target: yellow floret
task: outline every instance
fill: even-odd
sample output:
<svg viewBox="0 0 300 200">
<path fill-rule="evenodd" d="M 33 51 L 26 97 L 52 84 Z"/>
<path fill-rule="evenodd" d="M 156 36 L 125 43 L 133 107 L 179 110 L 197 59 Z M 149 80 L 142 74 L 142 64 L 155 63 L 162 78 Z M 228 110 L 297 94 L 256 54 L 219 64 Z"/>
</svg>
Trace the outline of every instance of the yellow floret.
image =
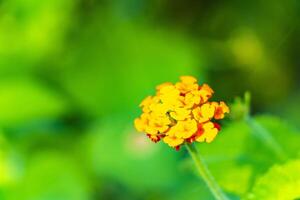
<svg viewBox="0 0 300 200">
<path fill-rule="evenodd" d="M 171 129 L 171 132 L 175 132 L 175 136 L 179 137 L 180 138 L 186 139 L 191 137 L 192 135 L 196 133 L 197 129 L 197 124 L 195 120 L 193 119 L 187 119 L 189 120 L 182 121 L 178 121 L 176 125 Z"/>
<path fill-rule="evenodd" d="M 189 84 L 193 84 L 197 83 L 197 79 L 195 77 L 191 76 L 181 76 L 180 79 L 182 83 Z"/>
<path fill-rule="evenodd" d="M 152 104 L 150 107 L 151 115 L 152 119 L 154 117 L 162 117 L 166 116 L 166 114 L 168 111 L 170 109 L 168 104 L 165 104 L 159 103 L 157 104 Z"/>
<path fill-rule="evenodd" d="M 214 92 L 207 84 L 204 84 L 200 87 L 199 92 L 201 98 L 201 102 L 202 104 L 207 102 L 210 99 Z"/>
<path fill-rule="evenodd" d="M 181 82 L 176 83 L 175 85 L 178 90 L 183 94 L 185 94 L 193 90 L 196 90 L 198 88 L 197 79 L 191 76 L 181 76 L 180 78 Z"/>
<path fill-rule="evenodd" d="M 190 118 L 190 116 L 191 110 L 184 108 L 175 108 L 174 111 L 171 111 L 170 114 L 171 117 L 176 120 L 184 120 Z"/>
<path fill-rule="evenodd" d="M 215 127 L 213 123 L 212 122 L 208 122 L 202 125 L 202 131 L 203 131 L 201 135 L 197 137 L 196 136 L 196 141 L 200 142 L 204 142 L 204 141 L 208 143 L 212 142 L 218 133 L 218 129 L 216 128 Z"/>
<path fill-rule="evenodd" d="M 225 113 L 229 113 L 229 108 L 222 100 L 220 103 L 214 102 L 212 102 L 212 105 L 215 106 L 215 111 L 214 118 L 218 120 L 219 119 L 223 119 L 225 115 Z"/>
<path fill-rule="evenodd" d="M 169 145 L 169 146 L 174 147 L 178 146 L 184 142 L 184 139 L 182 138 L 180 138 L 176 136 L 176 131 L 177 133 L 175 126 L 170 129 L 172 130 L 169 130 L 166 134 L 166 135 L 163 139 L 163 141 Z"/>
<path fill-rule="evenodd" d="M 184 101 L 185 107 L 190 108 L 194 107 L 194 106 L 199 104 L 201 100 L 200 91 L 198 90 L 194 90 L 190 92 L 185 95 Z"/>
<path fill-rule="evenodd" d="M 164 83 L 163 83 L 157 86 L 156 88 L 157 92 L 161 92 L 160 91 L 163 87 L 173 85 L 172 83 L 168 82 Z"/>
<path fill-rule="evenodd" d="M 141 132 L 145 131 L 147 126 L 148 126 L 149 122 L 149 115 L 144 113 L 143 113 L 140 118 L 136 118 L 134 122 L 135 127 L 137 130 L 137 131 Z"/>
<path fill-rule="evenodd" d="M 184 139 L 180 138 L 175 137 L 177 136 L 170 135 L 169 136 L 165 136 L 163 139 L 163 141 L 171 147 L 176 147 L 180 145 L 184 142 Z"/>
<path fill-rule="evenodd" d="M 192 112 L 195 119 L 200 123 L 202 123 L 208 121 L 214 116 L 215 112 L 215 106 L 214 106 L 209 103 L 206 103 L 200 106 L 201 107 L 196 107 Z"/>
<path fill-rule="evenodd" d="M 146 129 L 151 131 L 152 132 L 147 132 L 146 130 L 146 132 L 150 134 L 153 134 L 153 132 L 158 133 L 158 132 L 161 133 L 166 132 L 164 131 L 168 130 L 170 123 L 171 125 L 171 120 L 166 116 L 164 117 L 159 117 L 150 119 L 148 129 Z"/>
</svg>

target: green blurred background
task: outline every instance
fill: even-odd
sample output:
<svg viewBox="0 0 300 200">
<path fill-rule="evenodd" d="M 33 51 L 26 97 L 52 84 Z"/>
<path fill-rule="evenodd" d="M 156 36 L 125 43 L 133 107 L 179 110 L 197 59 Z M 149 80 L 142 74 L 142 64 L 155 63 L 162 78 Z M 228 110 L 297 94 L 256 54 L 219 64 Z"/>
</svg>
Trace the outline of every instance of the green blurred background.
<svg viewBox="0 0 300 200">
<path fill-rule="evenodd" d="M 163 82 L 177 81 L 180 75 L 192 75 L 197 77 L 200 83 L 207 82 L 216 92 L 214 99 L 232 103 L 232 116 L 223 122 L 223 131 L 211 145 L 202 144 L 198 145 L 217 180 L 228 195 L 233 199 L 245 198 L 256 192 L 257 179 L 267 172 L 274 164 L 280 164 L 299 158 L 300 126 L 299 54 L 300 50 L 300 2 L 296 0 L 268 0 L 262 1 L 254 0 L 237 1 L 179 0 L 0 0 L 0 200 L 83 200 L 87 199 L 120 200 L 179 200 L 213 199 L 204 183 L 195 175 L 193 166 L 184 149 L 177 152 L 163 144 L 153 144 L 142 134 L 135 133 L 132 120 L 140 114 L 138 104 L 146 96 L 154 93 L 155 86 Z M 253 119 L 274 138 L 286 156 L 284 161 L 252 134 L 256 129 L 244 120 L 236 117 L 244 110 L 243 100 L 233 100 L 238 96 L 242 96 L 246 90 L 252 94 L 251 109 Z M 297 188 L 293 183 L 275 179 L 279 185 L 286 185 Z M 269 188 L 270 192 L 278 190 L 275 185 Z"/>
</svg>

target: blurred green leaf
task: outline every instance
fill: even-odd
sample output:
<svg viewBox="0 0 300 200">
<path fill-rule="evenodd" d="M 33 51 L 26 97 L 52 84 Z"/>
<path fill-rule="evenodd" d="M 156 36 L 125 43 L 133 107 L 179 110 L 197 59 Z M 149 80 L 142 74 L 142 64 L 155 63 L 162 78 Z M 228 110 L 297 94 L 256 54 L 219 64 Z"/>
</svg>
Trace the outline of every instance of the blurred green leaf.
<svg viewBox="0 0 300 200">
<path fill-rule="evenodd" d="M 263 199 L 266 200 L 272 200 L 277 199 L 283 200 L 300 199 L 300 160 L 292 160 L 282 165 L 276 165 L 270 168 L 267 173 L 257 179 L 251 193 L 244 199 L 259 200 Z"/>
<path fill-rule="evenodd" d="M 87 176 L 83 173 L 82 169 L 75 160 L 68 155 L 65 155 L 60 152 L 43 152 L 35 155 L 30 161 L 24 176 L 20 183 L 16 187 L 15 189 L 11 191 L 9 199 L 19 199 L 30 200 L 34 199 L 39 200 L 81 200 L 90 199 L 89 195 L 88 184 Z"/>
<path fill-rule="evenodd" d="M 45 56 L 61 49 L 61 45 L 65 34 L 68 29 L 71 19 L 70 15 L 77 1 L 66 0 L 62 1 L 58 0 L 46 0 L 42 1 L 30 0 L 12 0 L 8 1 L 0 2 L 1 15 L 0 16 L 0 44 L 1 42 L 0 51 L 0 72 L 7 71 L 12 72 L 17 74 L 24 71 L 24 68 L 29 69 L 36 66 L 35 64 Z"/>
<path fill-rule="evenodd" d="M 106 118 L 102 123 L 96 124 L 94 128 L 90 130 L 88 137 L 85 142 L 84 148 L 86 149 L 89 162 L 92 169 L 99 177 L 110 177 L 136 191 L 143 191 L 153 189 L 160 191 L 164 188 L 172 188 L 181 176 L 178 170 L 176 159 L 178 152 L 161 143 L 154 144 L 147 138 L 145 134 L 138 133 L 133 130 L 131 121 L 128 121 L 123 118 L 114 117 L 112 118 Z"/>
<path fill-rule="evenodd" d="M 226 191 L 241 195 L 248 191 L 249 187 L 252 185 L 253 179 L 266 171 L 271 166 L 275 163 L 281 162 L 276 155 L 266 145 L 263 141 L 259 140 L 251 133 L 252 129 L 245 121 L 237 121 L 235 122 L 228 123 L 213 142 L 209 144 L 205 143 L 198 144 L 197 146 L 199 150 L 204 156 L 215 178 Z M 300 141 L 300 136 L 299 131 L 284 121 L 274 116 L 265 115 L 255 116 L 255 120 L 268 131 L 270 132 L 275 141 L 279 143 L 289 158 L 296 158 L 299 154 L 299 149 L 298 145 Z"/>
<path fill-rule="evenodd" d="M 170 192 L 171 200 L 180 200 L 184 199 L 193 200 L 205 199 L 206 200 L 213 200 L 215 199 L 208 188 L 205 183 L 199 180 L 193 181 L 189 180 L 191 181 L 179 187 L 178 188 L 176 191 L 172 192 Z"/>
<path fill-rule="evenodd" d="M 288 158 L 296 158 L 299 154 L 299 148 L 298 144 L 300 143 L 300 131 L 298 130 L 290 124 L 283 120 L 277 117 L 268 115 L 260 115 L 255 117 L 255 120 L 265 129 L 271 134 L 274 139 L 280 146 L 286 154 Z M 264 144 L 264 141 L 257 140 L 250 140 L 247 142 L 246 151 L 250 159 L 255 163 L 257 172 L 259 173 L 263 173 L 271 166 L 275 163 L 282 162 L 278 158 L 276 154 L 269 149 L 267 145 Z"/>
<path fill-rule="evenodd" d="M 11 143 L 7 140 L 2 132 L 0 132 L 0 199 L 8 199 L 7 194 L 8 196 L 10 188 L 16 184 L 19 179 L 20 175 L 22 174 L 22 170 L 23 170 L 20 162 L 18 154 L 15 152 L 14 147 Z"/>
<path fill-rule="evenodd" d="M 247 124 L 243 121 L 238 121 L 236 122 L 228 123 L 213 142 L 209 144 L 203 143 L 197 145 L 199 151 L 205 158 L 213 175 L 214 175 L 217 181 L 226 191 L 231 192 L 237 194 L 241 194 L 245 193 L 248 189 L 250 180 L 252 173 L 252 167 L 245 160 L 245 154 L 244 149 L 248 140 L 251 136 Z"/>
<path fill-rule="evenodd" d="M 295 92 L 294 94 L 288 97 L 287 96 L 287 101 L 285 102 L 285 106 L 282 106 L 282 104 L 276 105 L 274 107 L 274 105 L 267 108 L 269 110 L 275 110 L 276 114 L 285 119 L 294 125 L 299 129 L 300 129 L 300 111 L 299 113 L 300 107 L 300 103 L 299 105 L 300 99 L 300 94 L 299 92 Z"/>
<path fill-rule="evenodd" d="M 36 81 L 32 80 L 28 78 L 21 78 L 17 79 L 6 79 L 0 81 L 0 121 L 2 125 L 10 125 L 27 122 L 31 120 L 48 119 L 57 117 L 64 113 L 68 109 L 67 103 L 62 97 L 62 96 Z"/>
<path fill-rule="evenodd" d="M 8 150 L 9 146 L 8 142 L 7 142 L 2 133 L 0 133 L 0 190 L 13 182 L 15 177 L 14 176 L 13 172 L 14 168 L 10 162 L 9 158 L 9 154 Z M 0 198 L 1 200 L 1 196 L 0 194 Z"/>
<path fill-rule="evenodd" d="M 168 81 L 177 81 L 180 75 L 190 74 L 195 75 L 197 71 L 195 69 L 196 65 L 200 65 L 196 62 L 193 43 L 182 36 L 166 31 L 155 31 L 149 27 L 130 23 L 112 16 L 103 14 L 93 16 L 93 20 L 84 26 L 84 31 L 78 33 L 70 45 L 70 49 L 60 64 L 59 73 L 57 78 L 55 73 L 55 79 L 59 78 L 62 85 L 66 91 L 72 95 L 83 109 L 92 114 L 101 115 L 113 112 L 127 111 L 136 107 L 143 98 L 153 92 L 156 85 Z"/>
</svg>

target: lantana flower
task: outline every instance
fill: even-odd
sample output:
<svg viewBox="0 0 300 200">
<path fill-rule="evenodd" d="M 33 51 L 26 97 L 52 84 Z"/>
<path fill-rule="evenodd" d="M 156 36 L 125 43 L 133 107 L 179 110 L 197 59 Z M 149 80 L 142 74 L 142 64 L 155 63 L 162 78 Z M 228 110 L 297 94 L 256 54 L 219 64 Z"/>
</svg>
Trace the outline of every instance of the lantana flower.
<svg viewBox="0 0 300 200">
<path fill-rule="evenodd" d="M 144 99 L 140 105 L 143 112 L 139 118 L 135 119 L 134 123 L 137 130 L 144 133 L 154 142 L 162 141 L 172 147 L 178 150 L 183 143 L 188 142 L 205 142 L 209 143 L 213 141 L 220 130 L 220 126 L 216 121 L 224 118 L 226 113 L 229 113 L 229 109 L 225 102 L 213 102 L 209 101 L 214 92 L 207 84 L 200 85 L 197 83 L 197 79 L 191 76 L 181 76 L 180 81 L 175 84 L 169 83 L 162 84 L 157 87 L 155 96 L 149 96 Z"/>
</svg>

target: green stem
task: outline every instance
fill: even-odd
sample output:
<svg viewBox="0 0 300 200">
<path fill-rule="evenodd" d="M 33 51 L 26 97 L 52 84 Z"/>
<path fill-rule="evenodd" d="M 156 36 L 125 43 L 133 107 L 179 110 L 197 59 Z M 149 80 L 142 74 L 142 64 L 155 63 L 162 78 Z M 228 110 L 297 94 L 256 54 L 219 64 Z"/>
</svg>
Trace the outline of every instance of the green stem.
<svg viewBox="0 0 300 200">
<path fill-rule="evenodd" d="M 222 191 L 221 189 L 210 173 L 204 161 L 198 152 L 195 147 L 190 144 L 186 143 L 185 145 L 196 166 L 198 172 L 205 182 L 215 198 L 215 199 L 220 200 L 229 200 Z"/>
</svg>

